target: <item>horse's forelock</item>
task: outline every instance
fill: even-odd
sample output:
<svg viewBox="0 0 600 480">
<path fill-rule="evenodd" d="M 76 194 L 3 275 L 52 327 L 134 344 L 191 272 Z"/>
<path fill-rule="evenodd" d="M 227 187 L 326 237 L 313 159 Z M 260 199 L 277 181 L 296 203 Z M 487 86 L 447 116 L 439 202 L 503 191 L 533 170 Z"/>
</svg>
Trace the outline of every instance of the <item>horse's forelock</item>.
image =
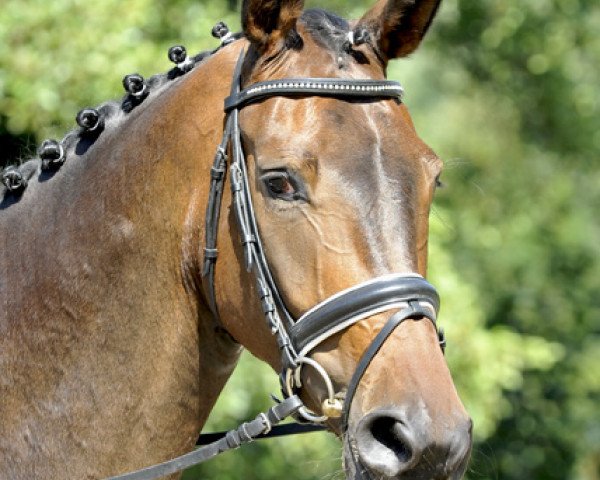
<svg viewBox="0 0 600 480">
<path fill-rule="evenodd" d="M 336 52 L 340 52 L 343 48 L 350 30 L 350 25 L 346 20 L 336 15 L 321 9 L 309 9 L 302 13 L 300 20 L 307 31 L 318 43 Z"/>
</svg>

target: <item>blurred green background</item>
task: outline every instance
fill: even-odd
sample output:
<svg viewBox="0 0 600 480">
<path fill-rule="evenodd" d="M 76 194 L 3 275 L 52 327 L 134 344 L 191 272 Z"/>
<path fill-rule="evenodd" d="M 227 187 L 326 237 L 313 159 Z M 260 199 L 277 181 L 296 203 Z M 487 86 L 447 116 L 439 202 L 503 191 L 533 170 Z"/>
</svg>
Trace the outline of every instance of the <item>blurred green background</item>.
<svg viewBox="0 0 600 480">
<path fill-rule="evenodd" d="M 430 278 L 442 296 L 441 324 L 446 328 L 449 343 L 448 358 L 458 389 L 475 423 L 475 444 L 468 479 L 600 480 L 600 168 L 600 3 L 596 0 L 529 0 L 521 3 L 498 0 L 446 0 L 423 46 L 410 58 L 392 63 L 388 75 L 403 82 L 418 131 L 447 163 L 431 218 Z M 121 77 L 135 71 L 147 76 L 171 68 L 165 54 L 170 45 L 183 42 L 193 52 L 217 46 L 209 31 L 217 20 L 224 20 L 234 29 L 239 28 L 239 7 L 234 0 L 142 0 L 89 2 L 84 0 L 3 0 L 0 9 L 0 165 L 28 158 L 45 137 L 62 137 L 73 125 L 77 110 L 121 95 Z M 329 434 L 257 442 L 187 473 L 185 479 L 342 479 L 339 442 Z M 212 416 L 206 430 L 228 428 L 268 407 L 268 392 L 277 392 L 276 378 L 267 368 L 246 354 Z M 371 2 L 365 0 L 308 2 L 351 18 L 360 16 Z"/>
</svg>

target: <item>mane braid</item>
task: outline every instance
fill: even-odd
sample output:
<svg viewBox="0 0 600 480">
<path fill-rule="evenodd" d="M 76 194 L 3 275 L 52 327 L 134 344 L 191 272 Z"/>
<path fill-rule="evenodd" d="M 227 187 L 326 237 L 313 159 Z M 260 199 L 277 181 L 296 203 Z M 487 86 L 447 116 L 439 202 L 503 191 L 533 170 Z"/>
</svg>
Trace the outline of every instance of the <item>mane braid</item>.
<svg viewBox="0 0 600 480">
<path fill-rule="evenodd" d="M 212 35 L 221 40 L 221 44 L 215 49 L 204 51 L 189 58 L 183 46 L 177 45 L 169 49 L 169 59 L 177 65 L 166 73 L 156 74 L 147 79 L 138 74 L 131 74 L 124 77 L 123 85 L 127 93 L 118 101 L 108 101 L 94 108 L 87 108 L 80 111 L 76 119 L 79 127 L 67 133 L 61 141 L 45 140 L 38 149 L 38 156 L 23 161 L 19 160 L 7 165 L 0 174 L 0 202 L 10 195 L 17 201 L 25 190 L 30 179 L 35 175 L 53 175 L 66 161 L 70 157 L 83 155 L 101 134 L 112 127 L 144 101 L 156 90 L 160 96 L 162 87 L 172 85 L 171 81 L 186 74 L 222 48 L 235 40 L 243 37 L 242 33 L 231 33 L 225 23 L 219 21 L 212 30 Z"/>
<path fill-rule="evenodd" d="M 62 140 L 44 140 L 38 151 L 38 157 L 9 164 L 0 174 L 0 202 L 10 194 L 16 202 L 25 190 L 30 179 L 37 173 L 51 176 L 64 164 L 69 157 L 84 155 L 102 133 L 118 125 L 119 121 L 147 99 L 154 90 L 161 94 L 161 88 L 170 85 L 170 82 L 184 75 L 225 46 L 234 41 L 243 37 L 242 33 L 231 33 L 225 23 L 219 21 L 212 30 L 213 37 L 220 39 L 221 43 L 217 48 L 199 53 L 189 58 L 184 46 L 178 45 L 170 48 L 168 53 L 169 59 L 177 65 L 165 73 L 154 75 L 147 79 L 136 73 L 124 76 L 123 83 L 126 93 L 120 101 L 108 101 L 94 108 L 87 108 L 80 111 L 76 118 L 79 128 L 68 132 Z M 348 55 L 357 56 L 352 47 L 364 43 L 371 44 L 368 30 L 357 28 L 353 32 L 345 19 L 320 9 L 309 9 L 302 13 L 301 20 L 315 40 L 338 54 L 338 62 L 341 69 L 345 67 L 345 59 Z"/>
</svg>

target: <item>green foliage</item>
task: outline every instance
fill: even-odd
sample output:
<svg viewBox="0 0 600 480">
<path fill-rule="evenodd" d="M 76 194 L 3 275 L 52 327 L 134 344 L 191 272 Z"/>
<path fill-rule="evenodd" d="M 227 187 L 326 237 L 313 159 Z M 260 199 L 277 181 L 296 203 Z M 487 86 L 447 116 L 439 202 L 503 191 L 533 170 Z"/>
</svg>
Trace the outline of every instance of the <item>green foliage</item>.
<svg viewBox="0 0 600 480">
<path fill-rule="evenodd" d="M 448 359 L 461 395 L 475 422 L 475 447 L 469 479 L 551 479 L 596 480 L 600 477 L 600 225 L 597 210 L 600 205 L 600 100 L 597 94 L 600 68 L 600 5 L 594 0 L 539 0 L 517 3 L 498 0 L 446 0 L 425 44 L 412 58 L 392 63 L 389 75 L 404 82 L 409 106 L 420 134 L 447 162 L 431 221 L 430 277 L 442 295 L 441 321 L 449 340 Z M 213 24 L 222 18 L 234 29 L 239 27 L 238 14 L 231 11 L 227 2 L 145 0 L 90 2 L 79 0 L 4 0 L 0 13 L 0 139 L 3 155 L 32 138 L 62 137 L 80 108 L 121 96 L 121 77 L 136 70 L 146 76 L 171 68 L 165 53 L 173 43 L 183 43 L 191 52 L 212 48 L 218 43 L 208 35 Z M 288 478 L 293 479 L 342 478 L 339 443 L 332 435 L 317 433 L 298 438 L 257 442 L 188 473 L 186 478 Z M 222 395 L 206 430 L 226 429 L 268 407 L 267 393 L 278 391 L 274 373 L 247 354 Z M 367 1 L 311 0 L 308 5 L 326 7 L 353 18 L 367 9 Z"/>
<path fill-rule="evenodd" d="M 446 3 L 425 56 L 416 58 L 415 74 L 429 81 L 415 83 L 416 127 L 436 150 L 448 158 L 445 179 L 450 189 L 439 194 L 437 210 L 448 230 L 441 247 L 453 259 L 452 270 L 475 286 L 491 334 L 501 326 L 522 338 L 529 335 L 545 339 L 555 361 L 544 369 L 523 368 L 519 383 L 505 390 L 493 413 L 502 410 L 492 435 L 475 449 L 472 478 L 597 479 L 600 475 L 600 397 L 598 363 L 600 326 L 600 232 L 596 209 L 600 203 L 598 158 L 600 123 L 600 103 L 595 93 L 600 72 L 600 7 L 597 2 L 548 0 L 516 5 L 494 0 L 475 2 L 459 0 Z M 485 366 L 499 380 L 498 363 L 507 364 L 508 358 L 498 358 L 490 351 Z M 441 127 L 429 119 L 443 119 Z M 461 375 L 469 365 L 454 371 Z M 432 266 L 439 260 L 432 256 Z"/>
<path fill-rule="evenodd" d="M 439 290 L 443 301 L 440 321 L 447 325 L 447 336 L 449 347 L 447 351 L 448 361 L 463 401 L 475 424 L 475 438 L 480 441 L 492 435 L 498 422 L 511 414 L 511 405 L 503 396 L 503 392 L 519 390 L 523 386 L 525 370 L 547 370 L 565 355 L 561 344 L 546 342 L 543 338 L 529 335 L 520 335 L 504 325 L 485 329 L 485 314 L 482 307 L 482 299 L 476 285 L 461 277 L 444 245 L 451 238 L 451 230 L 440 219 L 451 214 L 438 211 L 432 221 L 430 255 L 431 260 L 430 277 Z"/>
<path fill-rule="evenodd" d="M 80 0 L 65 0 L 48 2 L 40 0 L 4 0 L 0 13 L 0 110 L 7 118 L 6 129 L 12 133 L 35 132 L 40 137 L 62 137 L 66 127 L 73 127 L 76 112 L 84 106 L 95 105 L 112 98 L 119 98 L 122 94 L 121 78 L 135 71 L 147 76 L 170 69 L 172 65 L 167 58 L 167 49 L 175 43 L 185 44 L 191 54 L 217 46 L 219 42 L 210 36 L 211 27 L 222 18 L 233 29 L 239 29 L 239 16 L 228 10 L 225 3 L 212 2 L 131 0 L 127 2 L 108 0 L 100 2 L 88 2 Z"/>
</svg>

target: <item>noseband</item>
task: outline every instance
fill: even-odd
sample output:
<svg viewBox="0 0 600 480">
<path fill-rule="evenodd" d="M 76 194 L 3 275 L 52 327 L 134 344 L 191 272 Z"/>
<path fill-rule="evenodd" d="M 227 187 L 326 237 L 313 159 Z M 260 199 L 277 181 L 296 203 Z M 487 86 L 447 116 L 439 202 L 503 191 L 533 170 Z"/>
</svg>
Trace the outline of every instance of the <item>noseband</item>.
<svg viewBox="0 0 600 480">
<path fill-rule="evenodd" d="M 208 298 L 213 314 L 218 318 L 214 281 L 214 268 L 217 256 L 217 229 L 228 158 L 226 153 L 228 145 L 231 157 L 229 164 L 233 206 L 243 248 L 246 271 L 254 273 L 258 293 L 266 320 L 277 341 L 281 354 L 283 372 L 280 377 L 284 395 L 289 398 L 301 388 L 301 371 L 303 366 L 311 366 L 323 379 L 329 395 L 323 406 L 327 413 L 318 416 L 302 406 L 298 413 L 308 422 L 324 422 L 327 418 L 342 416 L 342 429 L 346 430 L 349 411 L 353 396 L 363 374 L 374 356 L 395 328 L 404 320 L 426 318 L 432 322 L 437 331 L 443 348 L 443 333 L 436 328 L 436 316 L 439 306 L 439 298 L 434 287 L 418 274 L 394 274 L 377 277 L 331 296 L 296 319 L 288 310 L 273 278 L 262 243 L 251 198 L 246 163 L 240 137 L 239 111 L 250 104 L 274 96 L 293 97 L 320 96 L 338 98 L 342 100 L 357 99 L 370 100 L 393 99 L 400 103 L 403 93 L 402 85 L 393 81 L 341 79 L 335 78 L 290 78 L 260 82 L 241 90 L 241 72 L 244 56 L 242 51 L 235 68 L 230 95 L 225 101 L 226 116 L 224 134 L 211 170 L 211 186 L 206 216 L 204 260 L 203 274 Z M 348 387 L 343 403 L 333 389 L 332 383 L 324 368 L 309 357 L 311 351 L 325 340 L 362 319 L 387 311 L 399 310 L 390 319 L 363 355 Z"/>
<path fill-rule="evenodd" d="M 208 301 L 215 318 L 219 318 L 215 294 L 215 264 L 218 256 L 217 235 L 223 191 L 228 164 L 228 147 L 231 156 L 229 167 L 233 206 L 243 248 L 246 271 L 254 273 L 257 291 L 267 323 L 276 339 L 281 353 L 282 371 L 280 377 L 284 399 L 264 413 L 225 434 L 207 435 L 213 441 L 198 449 L 163 463 L 115 477 L 107 480 L 149 480 L 179 471 L 207 460 L 221 453 L 268 434 L 282 419 L 292 416 L 309 423 L 321 423 L 330 418 L 341 417 L 342 432 L 347 431 L 351 403 L 361 379 L 373 358 L 390 335 L 405 320 L 427 318 L 436 328 L 441 348 L 445 347 L 443 332 L 437 329 L 436 318 L 439 307 L 439 297 L 434 287 L 418 274 L 394 274 L 381 276 L 353 286 L 326 299 L 295 319 L 286 306 L 271 273 L 261 240 L 252 203 L 245 159 L 240 136 L 239 111 L 247 105 L 274 96 L 295 97 L 318 96 L 338 98 L 342 100 L 357 99 L 371 100 L 392 99 L 401 102 L 403 90 L 400 84 L 392 81 L 354 80 L 331 78 L 292 78 L 259 82 L 241 90 L 241 72 L 244 56 L 242 51 L 235 68 L 230 95 L 225 101 L 225 130 L 211 169 L 211 181 L 205 223 L 205 243 L 202 275 Z M 345 395 L 336 394 L 331 380 L 325 369 L 308 355 L 320 344 L 337 333 L 361 320 L 382 312 L 396 310 L 363 354 L 349 383 Z M 302 386 L 301 375 L 303 366 L 312 367 L 321 377 L 327 390 L 327 399 L 323 402 L 321 416 L 305 408 L 297 393 Z M 293 429 L 279 435 L 308 430 Z"/>
</svg>

